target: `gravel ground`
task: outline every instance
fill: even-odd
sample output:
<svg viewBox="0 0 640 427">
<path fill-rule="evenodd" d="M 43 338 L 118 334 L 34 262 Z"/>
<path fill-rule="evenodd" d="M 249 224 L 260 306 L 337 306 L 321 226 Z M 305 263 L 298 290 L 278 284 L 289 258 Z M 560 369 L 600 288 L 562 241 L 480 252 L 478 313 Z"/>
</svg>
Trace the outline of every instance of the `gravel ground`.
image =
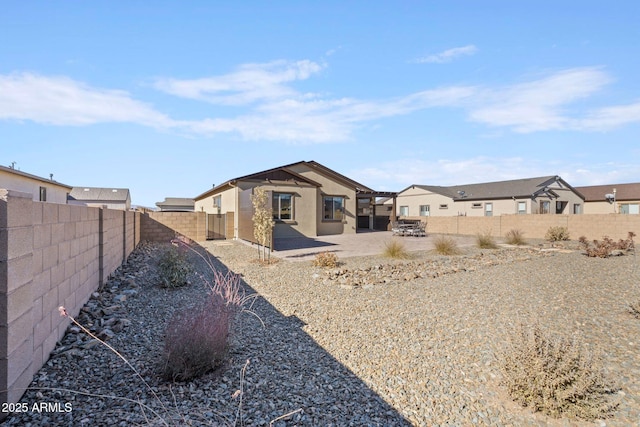
<svg viewBox="0 0 640 427">
<path fill-rule="evenodd" d="M 169 424 L 190 425 L 316 425 L 523 426 L 640 425 L 640 321 L 627 313 L 627 303 L 640 300 L 640 273 L 634 255 L 603 259 L 588 258 L 576 251 L 543 251 L 531 248 L 467 249 L 463 256 L 443 257 L 424 252 L 413 253 L 413 259 L 397 261 L 376 256 L 343 258 L 337 272 L 312 266 L 310 261 L 281 261 L 266 267 L 255 262 L 256 249 L 237 242 L 203 243 L 213 255 L 215 267 L 242 274 L 248 293 L 257 293 L 252 310 L 261 320 L 247 312 L 240 316 L 226 366 L 193 382 L 168 384 L 157 378 L 164 328 L 175 310 L 187 310 L 207 295 L 207 286 L 195 277 L 187 288 L 172 290 L 159 288 L 154 261 L 158 253 L 158 245 L 141 245 L 100 294 L 96 294 L 79 317 L 81 324 L 92 325 L 136 367 L 158 396 L 158 400 L 117 356 L 72 327 L 35 379 L 22 401 L 30 407 L 39 402 L 71 403 L 71 412 L 39 413 L 32 410 L 10 416 L 3 424 L 20 426 Z M 535 323 L 561 335 L 579 334 L 589 346 L 603 352 L 606 371 L 621 386 L 614 398 L 620 404 L 613 417 L 596 423 L 551 419 L 511 403 L 499 381 L 501 377 L 498 354 L 518 323 Z M 370 280 L 381 272 L 388 272 L 389 280 Z M 159 415 L 140 409 L 139 401 L 157 411 Z"/>
</svg>

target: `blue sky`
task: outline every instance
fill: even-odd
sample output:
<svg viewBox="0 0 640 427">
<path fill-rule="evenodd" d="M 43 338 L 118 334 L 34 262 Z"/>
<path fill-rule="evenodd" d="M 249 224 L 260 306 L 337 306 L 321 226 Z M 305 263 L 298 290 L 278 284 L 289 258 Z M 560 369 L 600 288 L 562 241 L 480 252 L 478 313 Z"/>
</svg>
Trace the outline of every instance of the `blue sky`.
<svg viewBox="0 0 640 427">
<path fill-rule="evenodd" d="M 1 1 L 0 24 L 0 165 L 15 163 L 18 169 L 75 186 L 130 187 L 134 204 L 153 207 L 166 197 L 193 197 L 228 179 L 303 160 L 315 160 L 376 190 L 398 191 L 411 184 L 450 185 L 558 174 L 574 186 L 640 181 L 640 1 L 625 1 L 339 1 L 308 2 L 300 1 L 139 1 Z"/>
</svg>

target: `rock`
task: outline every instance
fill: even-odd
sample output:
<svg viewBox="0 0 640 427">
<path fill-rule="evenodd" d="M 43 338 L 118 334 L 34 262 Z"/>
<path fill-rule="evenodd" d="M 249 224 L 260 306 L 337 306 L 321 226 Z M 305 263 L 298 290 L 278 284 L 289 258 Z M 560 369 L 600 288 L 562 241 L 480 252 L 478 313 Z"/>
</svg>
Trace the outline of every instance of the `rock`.
<svg viewBox="0 0 640 427">
<path fill-rule="evenodd" d="M 112 305 L 114 306 L 105 307 L 101 309 L 102 314 L 106 316 L 110 316 L 114 314 L 120 307 L 119 305 Z M 94 317 L 101 317 L 98 315 L 94 315 Z"/>
<path fill-rule="evenodd" d="M 109 340 L 115 336 L 115 334 L 111 329 L 107 328 L 105 328 L 96 335 L 97 337 L 103 341 L 105 341 Z"/>
</svg>

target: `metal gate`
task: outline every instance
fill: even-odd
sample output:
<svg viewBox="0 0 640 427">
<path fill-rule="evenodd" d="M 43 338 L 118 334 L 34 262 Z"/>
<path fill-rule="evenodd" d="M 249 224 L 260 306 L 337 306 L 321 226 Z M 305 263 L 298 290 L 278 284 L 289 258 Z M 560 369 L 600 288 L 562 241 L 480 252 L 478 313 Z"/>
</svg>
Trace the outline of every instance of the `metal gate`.
<svg viewBox="0 0 640 427">
<path fill-rule="evenodd" d="M 207 239 L 210 240 L 222 239 L 226 239 L 226 214 L 207 214 Z"/>
</svg>

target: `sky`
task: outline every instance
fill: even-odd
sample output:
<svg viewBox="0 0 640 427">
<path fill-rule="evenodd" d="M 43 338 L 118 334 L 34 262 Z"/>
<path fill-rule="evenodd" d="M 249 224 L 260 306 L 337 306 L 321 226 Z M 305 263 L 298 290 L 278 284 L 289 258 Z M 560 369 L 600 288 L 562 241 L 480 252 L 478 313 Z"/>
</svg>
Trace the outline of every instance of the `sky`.
<svg viewBox="0 0 640 427">
<path fill-rule="evenodd" d="M 140 1 L 0 1 L 0 164 L 30 173 L 73 186 L 130 188 L 133 205 L 152 207 L 166 197 L 194 197 L 229 179 L 305 160 L 316 161 L 377 191 L 398 191 L 413 184 L 456 185 L 552 175 L 559 175 L 573 186 L 640 182 L 640 2 L 635 0 L 437 1 Z"/>
</svg>

